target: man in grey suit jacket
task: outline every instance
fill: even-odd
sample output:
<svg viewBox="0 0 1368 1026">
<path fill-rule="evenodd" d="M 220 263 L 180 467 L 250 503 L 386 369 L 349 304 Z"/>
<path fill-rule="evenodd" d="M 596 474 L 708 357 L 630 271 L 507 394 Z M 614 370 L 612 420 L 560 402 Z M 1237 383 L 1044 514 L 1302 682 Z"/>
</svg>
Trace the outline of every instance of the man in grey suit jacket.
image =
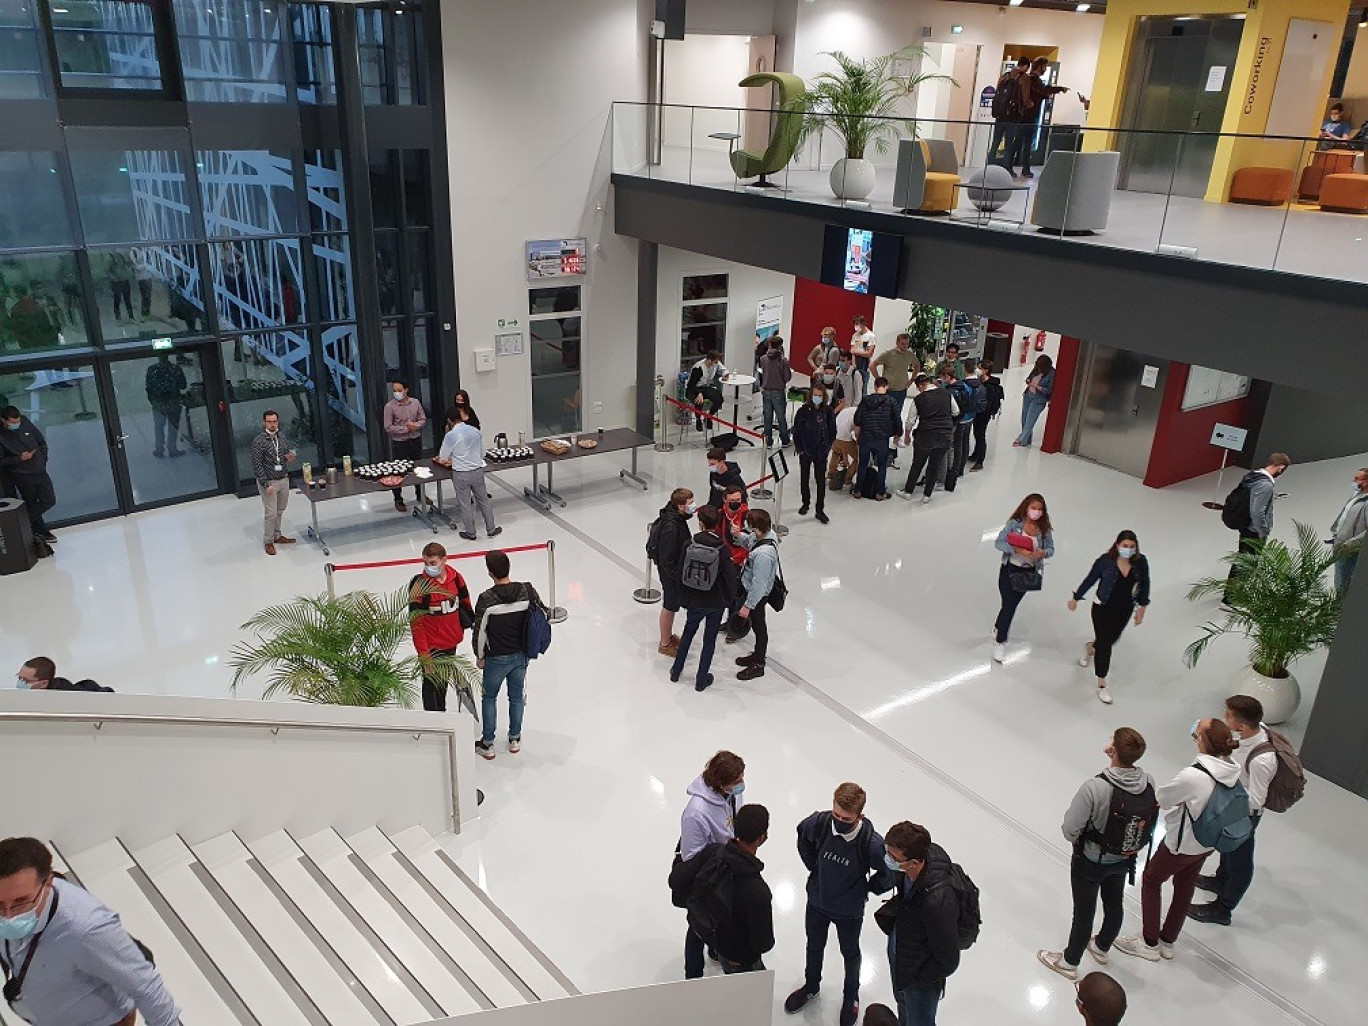
<svg viewBox="0 0 1368 1026">
<path fill-rule="evenodd" d="M 1343 508 L 1332 526 L 1333 536 L 1331 540 L 1336 558 L 1335 569 L 1335 583 L 1337 590 L 1342 592 L 1349 586 L 1360 551 L 1368 534 L 1368 468 L 1360 468 L 1354 475 L 1355 491 Z"/>
</svg>

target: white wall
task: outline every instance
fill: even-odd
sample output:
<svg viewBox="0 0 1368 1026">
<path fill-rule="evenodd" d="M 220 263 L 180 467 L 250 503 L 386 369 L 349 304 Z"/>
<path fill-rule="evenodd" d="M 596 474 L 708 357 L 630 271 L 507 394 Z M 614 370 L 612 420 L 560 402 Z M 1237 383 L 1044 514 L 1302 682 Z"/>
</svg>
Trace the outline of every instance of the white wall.
<svg viewBox="0 0 1368 1026">
<path fill-rule="evenodd" d="M 700 33 L 747 35 L 768 35 L 774 32 L 775 0 L 686 0 L 685 34 Z"/>
<path fill-rule="evenodd" d="M 583 416 L 585 428 L 631 425 L 634 399 L 636 242 L 613 234 L 608 178 L 610 173 L 609 120 L 613 100 L 645 100 L 647 29 L 655 5 L 639 0 L 505 0 L 441 4 L 460 375 L 490 437 L 497 431 L 532 430 L 529 353 L 499 358 L 497 371 L 476 374 L 473 350 L 492 347 L 498 318 L 517 317 L 526 337 L 527 297 L 523 244 L 528 239 L 587 236 L 589 245 L 582 357 Z"/>
<path fill-rule="evenodd" d="M 682 105 L 678 107 L 667 107 L 663 113 L 663 137 L 667 145 L 687 145 L 690 141 L 695 148 L 728 151 L 728 142 L 709 138 L 712 133 L 722 132 L 741 133 L 742 129 L 736 109 L 747 107 L 747 91 L 736 84 L 748 73 L 749 37 L 742 35 L 687 35 L 684 40 L 665 41 L 665 103 Z M 693 107 L 731 108 L 727 110 L 694 110 Z"/>
</svg>

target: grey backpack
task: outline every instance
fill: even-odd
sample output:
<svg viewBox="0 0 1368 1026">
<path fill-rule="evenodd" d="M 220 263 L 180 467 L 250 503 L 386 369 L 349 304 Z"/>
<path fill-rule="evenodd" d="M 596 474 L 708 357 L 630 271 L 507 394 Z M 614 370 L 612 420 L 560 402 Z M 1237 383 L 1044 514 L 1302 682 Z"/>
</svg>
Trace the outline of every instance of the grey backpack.
<svg viewBox="0 0 1368 1026">
<path fill-rule="evenodd" d="M 708 592 L 712 590 L 719 578 L 721 571 L 721 546 L 706 544 L 695 539 L 690 542 L 685 551 L 681 569 L 681 578 L 684 586 L 700 592 Z"/>
</svg>

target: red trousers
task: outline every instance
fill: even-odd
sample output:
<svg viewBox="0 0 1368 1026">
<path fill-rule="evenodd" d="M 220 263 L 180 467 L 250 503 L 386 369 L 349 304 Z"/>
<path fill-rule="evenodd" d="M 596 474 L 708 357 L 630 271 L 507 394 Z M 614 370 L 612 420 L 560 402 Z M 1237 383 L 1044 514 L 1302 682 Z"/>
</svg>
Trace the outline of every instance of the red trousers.
<svg viewBox="0 0 1368 1026">
<path fill-rule="evenodd" d="M 1184 924 L 1202 866 L 1210 852 L 1197 855 L 1184 855 L 1172 853 L 1162 841 L 1148 861 L 1142 876 L 1142 909 L 1143 935 L 1146 943 L 1152 947 L 1162 941 L 1169 944 L 1176 943 Z M 1160 918 L 1162 896 L 1161 885 L 1172 877 L 1173 882 L 1173 897 L 1161 929 Z"/>
</svg>

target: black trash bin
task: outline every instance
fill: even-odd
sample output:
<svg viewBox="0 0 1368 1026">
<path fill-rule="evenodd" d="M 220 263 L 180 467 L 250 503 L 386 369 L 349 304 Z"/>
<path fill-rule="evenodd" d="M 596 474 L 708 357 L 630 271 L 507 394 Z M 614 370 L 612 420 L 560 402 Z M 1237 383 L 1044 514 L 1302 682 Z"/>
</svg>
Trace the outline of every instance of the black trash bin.
<svg viewBox="0 0 1368 1026">
<path fill-rule="evenodd" d="M 1082 150 L 1083 140 L 1083 130 L 1081 125 L 1054 124 L 1049 127 L 1046 140 L 1046 155 L 1057 150 L 1078 152 Z"/>
<path fill-rule="evenodd" d="M 0 576 L 25 572 L 33 567 L 38 559 L 26 506 L 21 499 L 0 499 Z"/>
<path fill-rule="evenodd" d="M 1005 333 L 997 332 L 989 332 L 986 336 L 984 347 L 984 358 L 991 361 L 996 372 L 1000 372 L 1006 368 L 1010 360 L 1010 338 Z"/>
</svg>

